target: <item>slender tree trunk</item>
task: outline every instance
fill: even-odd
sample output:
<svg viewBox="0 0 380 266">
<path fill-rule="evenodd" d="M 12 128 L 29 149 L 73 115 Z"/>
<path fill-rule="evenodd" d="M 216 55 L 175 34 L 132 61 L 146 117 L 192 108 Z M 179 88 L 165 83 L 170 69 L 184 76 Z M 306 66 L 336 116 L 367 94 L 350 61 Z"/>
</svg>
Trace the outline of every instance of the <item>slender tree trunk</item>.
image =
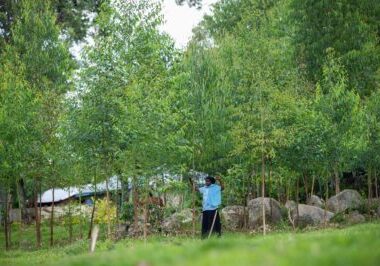
<svg viewBox="0 0 380 266">
<path fill-rule="evenodd" d="M 50 226 L 50 246 L 52 247 L 54 244 L 54 210 L 55 202 L 54 204 L 55 198 L 55 189 L 53 186 L 52 193 L 52 204 L 51 209 Z"/>
<path fill-rule="evenodd" d="M 94 184 L 94 198 L 92 212 L 91 214 L 90 225 L 88 236 L 88 239 L 91 239 L 92 232 L 93 228 L 95 212 L 96 207 L 97 193 L 97 171 L 95 167 Z"/>
<path fill-rule="evenodd" d="M 26 224 L 28 219 L 26 211 L 26 197 L 25 186 L 23 178 L 19 178 L 16 182 L 19 206 L 21 214 L 21 224 Z"/>
<path fill-rule="evenodd" d="M 195 200 L 195 187 L 196 183 L 193 183 L 197 181 L 196 179 L 195 172 L 195 156 L 194 151 L 193 149 L 192 164 L 192 169 L 194 172 L 194 181 L 192 183 L 192 233 L 192 237 L 195 238 L 195 234 L 196 234 L 195 230 L 196 225 Z"/>
<path fill-rule="evenodd" d="M 143 215 L 144 219 L 143 234 L 144 241 L 145 245 L 147 241 L 147 234 L 148 228 L 147 230 L 148 218 L 148 209 L 149 197 L 147 189 L 147 187 L 145 187 L 145 198 L 143 208 Z M 148 183 L 148 181 L 145 182 Z"/>
<path fill-rule="evenodd" d="M 42 180 L 39 180 L 39 199 L 40 205 L 39 203 L 39 207 L 38 211 L 39 209 L 40 224 L 41 226 L 42 218 Z"/>
<path fill-rule="evenodd" d="M 35 185 L 34 194 L 35 219 L 36 240 L 36 247 L 39 248 L 41 247 L 41 237 L 40 218 L 40 213 L 38 207 L 38 184 L 39 182 L 36 177 L 34 181 Z M 40 204 L 41 206 L 41 201 Z"/>
<path fill-rule="evenodd" d="M 315 181 L 315 175 L 313 174 L 312 178 L 312 182 L 310 196 L 313 195 L 314 195 L 314 191 Z"/>
<path fill-rule="evenodd" d="M 8 217 L 9 221 L 9 234 L 8 239 L 9 237 L 9 243 L 11 249 L 12 246 L 12 222 L 14 222 L 10 220 L 12 212 L 12 206 L 13 208 L 12 204 L 13 202 L 12 197 L 12 193 L 10 189 L 9 192 L 9 202 L 8 207 L 9 219 Z"/>
<path fill-rule="evenodd" d="M 80 188 L 79 193 L 80 215 L 79 227 L 80 233 L 80 239 L 83 239 L 83 215 L 84 217 L 82 210 L 82 191 Z"/>
<path fill-rule="evenodd" d="M 286 202 L 289 200 L 290 196 L 290 181 L 287 181 L 286 186 Z"/>
<path fill-rule="evenodd" d="M 265 237 L 266 233 L 266 229 L 265 204 L 265 158 L 263 150 L 262 153 L 262 159 L 261 157 L 262 165 L 261 171 L 262 183 L 261 191 L 262 199 L 262 210 L 263 228 L 263 234 Z"/>
<path fill-rule="evenodd" d="M 296 186 L 296 209 L 297 225 L 299 222 L 299 178 L 297 175 Z"/>
<path fill-rule="evenodd" d="M 368 206 L 370 206 L 372 197 L 372 167 L 369 167 L 367 175 L 367 179 L 368 191 Z"/>
<path fill-rule="evenodd" d="M 10 226 L 9 219 L 10 221 L 9 217 L 10 213 L 9 215 L 9 188 L 6 192 L 5 202 L 4 215 L 4 226 L 5 246 L 5 250 L 7 250 L 7 252 L 10 248 L 9 229 L 9 224 Z"/>
<path fill-rule="evenodd" d="M 163 206 L 167 207 L 166 206 L 167 202 L 167 194 L 165 189 L 163 192 Z M 182 198 L 181 199 L 181 211 L 183 208 L 184 198 L 184 194 L 181 194 Z M 165 185 L 165 179 L 163 174 L 162 177 L 163 185 Z M 183 182 L 183 178 L 182 174 L 180 179 L 181 183 Z"/>
<path fill-rule="evenodd" d="M 378 184 L 377 171 L 378 170 L 374 169 L 375 186 L 375 194 L 377 199 L 379 198 L 378 189 Z"/>
<path fill-rule="evenodd" d="M 326 177 L 325 188 L 325 195 L 324 210 L 324 226 L 327 227 L 327 203 L 329 194 L 328 191 L 329 193 L 328 186 L 328 180 Z"/>
<path fill-rule="evenodd" d="M 195 227 L 196 223 L 195 206 L 195 184 L 193 184 L 192 189 L 192 237 L 195 238 Z"/>
<path fill-rule="evenodd" d="M 106 205 L 107 223 L 107 238 L 109 239 L 111 236 L 111 227 L 110 210 L 109 212 L 110 206 L 110 200 L 109 191 L 108 178 L 106 178 Z"/>
<path fill-rule="evenodd" d="M 310 197 L 308 190 L 308 185 L 307 176 L 304 172 L 303 176 L 303 180 L 305 191 L 306 196 L 306 200 L 308 200 Z"/>
<path fill-rule="evenodd" d="M 116 182 L 116 190 L 115 194 L 114 201 L 116 205 L 116 223 L 114 223 L 114 231 L 113 235 L 115 236 L 115 240 L 117 236 L 117 229 L 119 222 L 119 215 L 121 204 L 120 200 L 119 199 L 119 176 L 121 176 L 122 175 L 118 174 Z"/>
<path fill-rule="evenodd" d="M 144 214 L 144 221 L 143 234 L 144 242 L 146 245 L 147 239 L 147 230 L 148 232 L 147 225 L 148 221 L 146 220 L 148 220 L 148 216 L 147 203 L 144 203 L 143 216 Z"/>
<path fill-rule="evenodd" d="M 134 215 L 134 228 L 135 232 L 138 232 L 138 220 L 139 216 L 138 209 L 139 200 L 138 197 L 137 180 L 136 176 L 134 176 L 132 180 L 133 182 L 132 188 L 133 190 L 133 197 Z"/>
<path fill-rule="evenodd" d="M 271 182 L 272 174 L 272 160 L 270 160 L 269 163 L 269 175 L 268 186 L 269 184 L 268 188 L 268 192 L 266 193 L 268 193 L 270 208 L 270 217 L 274 216 L 273 215 L 273 212 L 271 196 L 272 188 Z"/>
<path fill-rule="evenodd" d="M 334 167 L 334 171 L 335 183 L 335 192 L 336 194 L 340 193 L 340 181 L 339 172 L 337 167 Z"/>
<path fill-rule="evenodd" d="M 69 243 L 72 243 L 73 237 L 73 224 L 72 219 L 71 204 L 72 200 L 71 199 L 71 192 L 69 187 L 69 191 L 68 195 L 69 199 L 68 206 L 69 225 Z"/>
<path fill-rule="evenodd" d="M 250 176 L 249 175 L 248 184 L 248 190 L 247 192 L 244 207 L 245 205 L 244 212 L 244 221 L 243 228 L 246 229 L 248 228 L 248 207 L 249 201 L 252 196 L 252 194 L 254 190 L 253 186 L 252 181 L 256 174 L 255 169 L 255 167 L 253 167 L 253 169 Z"/>
</svg>

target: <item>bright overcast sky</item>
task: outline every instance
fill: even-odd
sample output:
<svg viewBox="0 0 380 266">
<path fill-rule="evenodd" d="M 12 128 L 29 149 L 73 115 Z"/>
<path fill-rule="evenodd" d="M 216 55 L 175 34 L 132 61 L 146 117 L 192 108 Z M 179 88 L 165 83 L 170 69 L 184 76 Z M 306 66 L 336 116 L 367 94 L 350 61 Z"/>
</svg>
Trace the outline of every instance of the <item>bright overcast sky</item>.
<svg viewBox="0 0 380 266">
<path fill-rule="evenodd" d="M 168 33 L 174 40 L 178 48 L 184 48 L 187 44 L 192 34 L 192 29 L 202 20 L 204 13 L 210 13 L 211 4 L 217 2 L 217 0 L 202 0 L 203 5 L 201 10 L 194 7 L 190 8 L 185 2 L 182 6 L 177 5 L 174 0 L 163 0 L 162 11 L 165 19 L 165 23 L 162 27 L 162 30 Z M 86 42 L 81 42 L 73 45 L 70 49 L 71 53 L 78 59 L 80 59 L 81 51 Z M 86 41 L 91 44 L 93 41 L 92 37 L 87 36 Z"/>
<path fill-rule="evenodd" d="M 185 2 L 182 6 L 177 5 L 174 0 L 164 0 L 162 8 L 166 23 L 163 26 L 163 30 L 170 34 L 176 43 L 177 47 L 181 48 L 185 47 L 190 38 L 192 34 L 192 30 L 201 20 L 203 16 L 206 12 L 209 13 L 211 5 L 212 4 L 218 1 L 216 0 L 202 0 L 203 6 L 201 10 L 199 10 L 193 7 L 189 8 Z"/>
</svg>

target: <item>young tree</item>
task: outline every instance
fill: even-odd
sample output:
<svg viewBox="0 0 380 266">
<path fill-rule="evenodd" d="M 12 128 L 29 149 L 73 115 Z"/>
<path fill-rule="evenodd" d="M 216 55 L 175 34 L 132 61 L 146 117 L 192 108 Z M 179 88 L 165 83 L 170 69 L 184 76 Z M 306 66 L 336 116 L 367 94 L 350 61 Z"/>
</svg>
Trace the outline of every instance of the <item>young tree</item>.
<svg viewBox="0 0 380 266">
<path fill-rule="evenodd" d="M 107 181 L 110 176 L 117 173 L 132 176 L 135 216 L 137 220 L 138 204 L 137 183 L 142 180 L 140 176 L 149 176 L 166 163 L 171 150 L 175 145 L 175 135 L 171 132 L 176 120 L 171 111 L 173 94 L 170 90 L 169 70 L 173 63 L 173 43 L 167 36 L 160 33 L 158 27 L 162 21 L 159 4 L 148 1 L 131 2 L 115 1 L 109 4 L 105 2 L 101 8 L 101 13 L 96 20 L 98 24 L 98 31 L 95 37 L 95 45 L 86 49 L 84 64 L 78 81 L 79 93 L 79 105 L 76 111 L 78 115 L 78 144 L 82 146 L 83 156 L 92 156 L 99 166 L 98 171 L 100 179 Z M 107 231 L 110 237 L 111 229 L 109 217 Z M 109 194 L 107 188 L 107 205 L 109 201 Z M 144 180 L 144 184 L 148 184 L 148 180 Z M 144 192 L 144 198 L 148 193 Z"/>
<path fill-rule="evenodd" d="M 25 84 L 26 89 L 25 92 L 29 92 L 30 102 L 33 108 L 25 118 L 29 128 L 27 142 L 23 143 L 24 147 L 24 156 L 27 158 L 23 161 L 28 167 L 25 168 L 24 176 L 30 177 L 34 180 L 35 184 L 36 228 L 37 246 L 41 246 L 40 222 L 37 210 L 37 194 L 41 192 L 41 180 L 45 175 L 49 159 L 45 152 L 50 143 L 55 137 L 55 129 L 57 126 L 57 118 L 60 110 L 61 100 L 64 94 L 69 88 L 67 81 L 72 65 L 70 56 L 66 45 L 60 38 L 60 30 L 55 21 L 55 17 L 50 8 L 49 4 L 44 1 L 20 1 L 20 15 L 12 25 L 12 38 L 5 48 L 6 55 L 5 60 L 12 62 L 16 59 L 19 61 L 14 64 L 14 71 Z"/>
<path fill-rule="evenodd" d="M 340 193 L 340 182 L 341 174 L 344 169 L 349 169 L 355 159 L 365 145 L 364 137 L 362 133 L 364 127 L 363 122 L 363 112 L 361 107 L 360 98 L 356 92 L 348 90 L 346 73 L 340 62 L 340 59 L 335 57 L 333 51 L 330 51 L 326 63 L 323 68 L 323 78 L 318 85 L 315 102 L 315 109 L 327 123 L 325 127 L 329 130 L 323 146 L 324 154 L 323 160 L 326 167 L 334 176 L 335 184 L 335 193 Z"/>
</svg>

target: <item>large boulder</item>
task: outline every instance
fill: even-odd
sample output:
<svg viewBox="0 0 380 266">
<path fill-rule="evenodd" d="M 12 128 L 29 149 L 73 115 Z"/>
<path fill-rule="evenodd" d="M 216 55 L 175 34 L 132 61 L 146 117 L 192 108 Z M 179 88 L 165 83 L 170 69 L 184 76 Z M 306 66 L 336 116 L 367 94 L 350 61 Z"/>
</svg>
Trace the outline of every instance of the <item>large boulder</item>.
<svg viewBox="0 0 380 266">
<path fill-rule="evenodd" d="M 335 213 L 342 212 L 348 209 L 352 209 L 356 208 L 360 206 L 362 202 L 362 198 L 359 193 L 355 190 L 349 189 L 347 189 L 342 191 L 336 195 L 328 199 L 327 204 L 327 209 Z"/>
<path fill-rule="evenodd" d="M 279 202 L 271 198 L 264 197 L 266 198 L 259 197 L 249 201 L 247 206 L 248 216 L 248 228 L 258 228 L 262 223 L 263 217 L 263 199 L 264 201 L 264 206 L 266 223 L 272 223 L 272 224 L 280 222 L 282 217 L 281 212 L 281 207 Z"/>
<path fill-rule="evenodd" d="M 325 203 L 324 200 L 315 195 L 311 195 L 309 199 L 307 201 L 307 205 L 316 206 L 316 207 L 323 208 Z"/>
<path fill-rule="evenodd" d="M 365 217 L 357 211 L 352 211 L 354 212 L 350 212 L 345 218 L 346 222 L 349 224 L 356 224 L 365 222 Z"/>
<path fill-rule="evenodd" d="M 309 225 L 314 226 L 324 223 L 326 216 L 326 221 L 328 222 L 334 215 L 334 213 L 330 212 L 318 207 L 309 205 L 302 204 L 298 204 L 298 216 L 297 213 L 297 206 L 293 207 L 290 209 L 291 217 L 294 222 L 295 225 L 299 227 L 304 227 Z"/>
<path fill-rule="evenodd" d="M 244 225 L 244 221 L 245 207 L 243 206 L 233 205 L 235 206 L 228 206 L 222 209 L 221 212 L 221 216 L 223 220 L 223 225 L 229 230 L 234 230 L 241 229 Z"/>
<path fill-rule="evenodd" d="M 162 230 L 168 233 L 176 232 L 185 229 L 190 228 L 192 225 L 192 218 L 193 216 L 192 209 L 188 208 L 178 212 L 177 212 L 173 214 L 169 217 L 164 220 L 162 224 Z"/>
</svg>

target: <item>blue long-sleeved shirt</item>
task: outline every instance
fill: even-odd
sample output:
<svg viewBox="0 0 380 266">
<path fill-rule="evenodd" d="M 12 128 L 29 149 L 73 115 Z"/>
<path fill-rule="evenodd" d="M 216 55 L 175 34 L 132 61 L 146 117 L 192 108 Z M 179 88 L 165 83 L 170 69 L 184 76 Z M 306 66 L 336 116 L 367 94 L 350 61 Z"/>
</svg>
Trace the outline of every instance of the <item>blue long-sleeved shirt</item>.
<svg viewBox="0 0 380 266">
<path fill-rule="evenodd" d="M 221 188 L 220 186 L 215 184 L 211 184 L 210 186 L 206 186 L 199 188 L 200 193 L 201 193 L 203 198 L 202 205 L 202 209 L 203 211 L 208 210 L 214 210 L 218 208 L 221 203 Z"/>
</svg>

